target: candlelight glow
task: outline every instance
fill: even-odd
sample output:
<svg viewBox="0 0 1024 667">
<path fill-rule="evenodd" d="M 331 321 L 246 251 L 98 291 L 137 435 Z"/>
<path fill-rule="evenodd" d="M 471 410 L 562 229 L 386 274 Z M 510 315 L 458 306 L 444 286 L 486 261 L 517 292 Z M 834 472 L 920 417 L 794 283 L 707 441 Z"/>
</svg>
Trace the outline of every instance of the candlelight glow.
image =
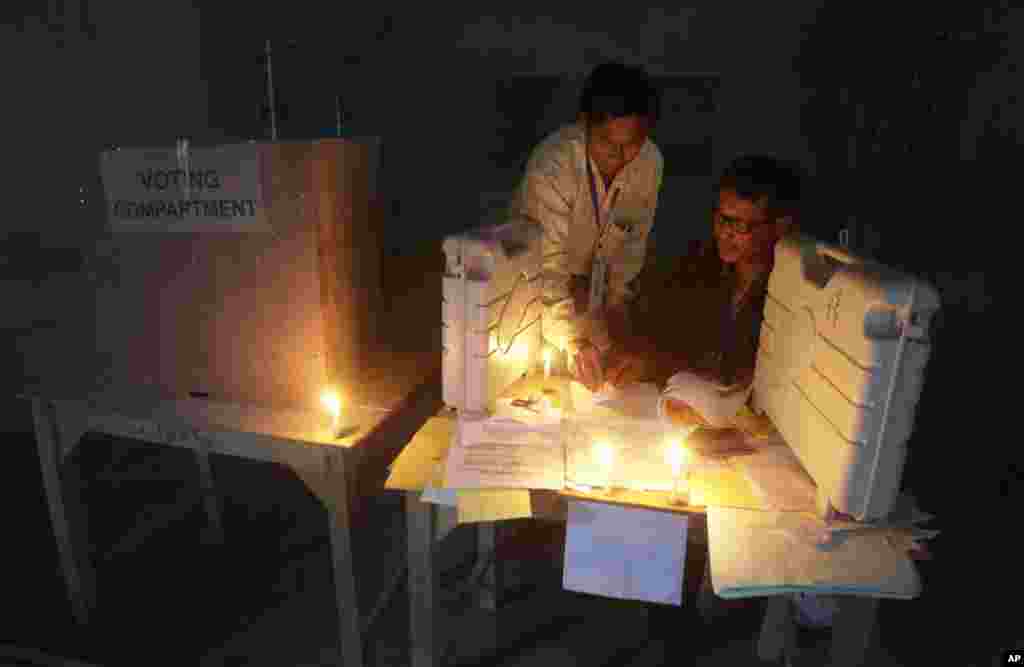
<svg viewBox="0 0 1024 667">
<path fill-rule="evenodd" d="M 333 434 L 337 435 L 341 426 L 341 413 L 342 409 L 340 397 L 337 392 L 329 390 L 324 390 L 321 395 L 321 404 L 331 417 L 330 429 Z"/>
<path fill-rule="evenodd" d="M 507 341 L 503 340 L 500 346 L 496 332 L 492 332 L 490 336 L 490 350 L 500 358 L 510 363 L 524 363 L 529 360 L 530 354 L 530 346 L 526 339 L 520 338 L 516 339 L 509 348 Z"/>
<path fill-rule="evenodd" d="M 671 440 L 668 445 L 666 453 L 666 458 L 668 463 L 672 468 L 675 474 L 679 474 L 683 466 L 689 464 L 691 459 L 689 450 L 683 446 L 682 442 L 678 440 Z"/>
<path fill-rule="evenodd" d="M 552 354 L 550 348 L 546 348 L 543 353 L 544 363 L 544 373 L 545 379 L 550 378 L 551 372 L 551 360 Z"/>
<path fill-rule="evenodd" d="M 610 444 L 606 442 L 600 442 L 595 444 L 594 451 L 595 457 L 597 461 L 603 468 L 607 469 L 611 467 L 614 461 L 614 451 Z"/>
<path fill-rule="evenodd" d="M 341 402 L 340 398 L 336 392 L 325 390 L 321 396 L 321 402 L 323 406 L 331 415 L 335 419 L 339 418 L 341 413 Z"/>
<path fill-rule="evenodd" d="M 666 451 L 666 459 L 673 472 L 673 479 L 670 502 L 674 504 L 687 504 L 689 495 L 689 472 L 688 467 L 684 475 L 684 466 L 688 466 L 691 460 L 690 452 L 679 439 L 671 439 L 668 443 Z"/>
</svg>

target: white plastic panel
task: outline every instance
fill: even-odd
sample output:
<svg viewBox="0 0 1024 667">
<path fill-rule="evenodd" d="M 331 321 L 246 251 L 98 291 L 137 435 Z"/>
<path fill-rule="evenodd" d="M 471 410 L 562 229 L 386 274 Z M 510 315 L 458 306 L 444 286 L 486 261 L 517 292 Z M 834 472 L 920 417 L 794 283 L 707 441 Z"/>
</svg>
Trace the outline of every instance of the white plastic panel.
<svg viewBox="0 0 1024 667">
<path fill-rule="evenodd" d="M 835 509 L 865 520 L 886 515 L 897 494 L 905 455 L 905 444 L 910 434 L 929 349 L 923 336 L 930 318 L 939 307 L 937 293 L 926 284 L 882 266 L 853 257 L 804 237 L 791 237 L 776 246 L 776 263 L 769 282 L 755 378 L 755 403 L 767 413 Z"/>
<path fill-rule="evenodd" d="M 464 282 L 460 279 L 446 276 L 443 280 L 442 320 L 443 324 L 442 375 L 443 400 L 446 405 L 454 406 L 460 404 L 464 399 L 464 384 L 461 380 L 465 373 L 465 330 L 457 325 L 464 320 L 465 300 Z"/>
<path fill-rule="evenodd" d="M 493 410 L 496 398 L 504 389 L 537 364 L 540 358 L 542 301 L 540 239 L 539 230 L 520 225 L 476 230 L 472 233 L 447 239 L 444 243 L 448 275 L 445 279 L 445 289 L 461 306 L 444 308 L 446 339 L 453 341 L 446 353 L 443 394 L 446 405 L 461 410 L 478 413 Z"/>
</svg>

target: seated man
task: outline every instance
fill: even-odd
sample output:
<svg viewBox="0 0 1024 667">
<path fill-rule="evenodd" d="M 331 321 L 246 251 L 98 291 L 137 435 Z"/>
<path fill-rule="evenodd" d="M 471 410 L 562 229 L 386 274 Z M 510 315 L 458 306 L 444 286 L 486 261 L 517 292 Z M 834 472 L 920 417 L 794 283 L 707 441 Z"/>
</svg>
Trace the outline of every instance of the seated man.
<svg viewBox="0 0 1024 667">
<path fill-rule="evenodd" d="M 797 169 L 768 156 L 743 156 L 731 162 L 718 181 L 711 239 L 693 244 L 690 251 L 665 275 L 652 275 L 645 284 L 638 285 L 631 315 L 632 326 L 611 332 L 613 342 L 607 380 L 618 387 L 642 379 L 664 385 L 681 370 L 717 386 L 723 397 L 746 391 L 752 381 L 767 283 L 774 259 L 774 243 L 792 228 L 800 196 L 800 177 Z M 702 415 L 672 398 L 665 403 L 668 416 L 697 423 L 709 423 L 709 414 Z"/>
<path fill-rule="evenodd" d="M 746 401 L 753 378 L 767 285 L 774 259 L 774 244 L 793 228 L 800 200 L 800 174 L 797 168 L 767 156 L 745 156 L 733 161 L 719 179 L 711 240 L 695 244 L 670 273 L 638 287 L 632 315 L 633 328 L 612 332 L 614 344 L 607 380 L 618 387 L 640 379 L 667 384 L 663 406 L 665 416 L 677 423 L 709 425 L 720 428 L 735 424 L 735 414 Z M 800 625 L 828 626 L 835 611 L 834 599 L 826 596 L 795 596 Z M 653 613 L 652 622 L 675 650 L 673 639 L 679 626 L 678 615 L 668 608 Z"/>
</svg>

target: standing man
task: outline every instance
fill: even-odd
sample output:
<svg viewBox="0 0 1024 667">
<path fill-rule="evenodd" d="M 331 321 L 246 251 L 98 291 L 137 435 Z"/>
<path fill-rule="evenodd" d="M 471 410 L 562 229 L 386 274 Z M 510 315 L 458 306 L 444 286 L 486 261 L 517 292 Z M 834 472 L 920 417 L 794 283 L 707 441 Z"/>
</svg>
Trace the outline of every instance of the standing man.
<svg viewBox="0 0 1024 667">
<path fill-rule="evenodd" d="M 611 346 L 611 332 L 627 327 L 631 285 L 645 264 L 663 170 L 662 153 L 648 137 L 658 116 L 658 94 L 642 68 L 607 62 L 595 68 L 585 82 L 577 120 L 546 137 L 533 151 L 512 204 L 512 218 L 529 220 L 543 228 L 544 311 L 541 330 L 547 343 L 568 354 L 568 368 L 575 378 L 595 392 L 603 382 L 605 356 Z"/>
</svg>

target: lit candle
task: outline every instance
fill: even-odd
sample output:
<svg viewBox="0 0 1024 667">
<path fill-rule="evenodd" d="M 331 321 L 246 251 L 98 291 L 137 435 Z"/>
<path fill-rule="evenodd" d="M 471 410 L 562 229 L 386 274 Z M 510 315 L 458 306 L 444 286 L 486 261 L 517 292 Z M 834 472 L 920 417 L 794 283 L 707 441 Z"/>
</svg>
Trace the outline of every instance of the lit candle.
<svg viewBox="0 0 1024 667">
<path fill-rule="evenodd" d="M 321 396 L 321 403 L 331 417 L 331 432 L 336 438 L 341 429 L 341 400 L 337 393 L 332 391 L 324 391 Z"/>
<path fill-rule="evenodd" d="M 551 374 L 551 352 L 550 348 L 546 348 L 543 353 L 544 359 L 544 374 L 545 380 L 549 379 Z"/>
<path fill-rule="evenodd" d="M 674 504 L 687 504 L 689 497 L 689 487 L 688 483 L 689 471 L 689 452 L 678 439 L 669 442 L 666 453 L 666 457 L 673 473 L 673 482 L 670 502 Z M 686 469 L 684 478 L 684 468 Z"/>
<path fill-rule="evenodd" d="M 604 486 L 606 491 L 611 490 L 612 472 L 615 457 L 613 448 L 608 442 L 597 442 L 594 448 L 594 455 L 604 475 Z"/>
</svg>

